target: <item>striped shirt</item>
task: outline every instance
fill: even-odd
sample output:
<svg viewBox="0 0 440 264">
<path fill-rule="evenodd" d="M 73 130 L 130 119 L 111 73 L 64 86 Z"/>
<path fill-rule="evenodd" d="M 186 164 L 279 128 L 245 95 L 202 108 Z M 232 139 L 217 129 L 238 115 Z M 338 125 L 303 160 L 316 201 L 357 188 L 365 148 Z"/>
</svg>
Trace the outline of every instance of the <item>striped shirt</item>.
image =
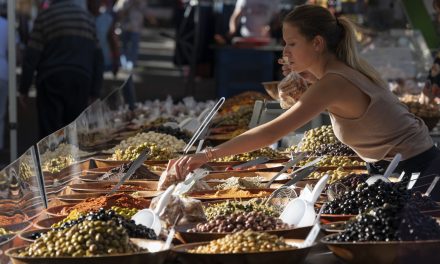
<svg viewBox="0 0 440 264">
<path fill-rule="evenodd" d="M 93 16 L 84 9 L 71 0 L 55 0 L 49 8 L 41 12 L 36 18 L 25 55 L 20 86 L 20 93 L 27 93 L 32 83 L 34 72 L 37 71 L 37 82 L 59 71 L 70 71 L 79 73 L 87 76 L 92 79 L 93 85 L 91 95 L 95 97 L 99 95 L 99 90 L 102 83 L 103 60 L 102 54 L 96 34 L 95 22 Z"/>
</svg>

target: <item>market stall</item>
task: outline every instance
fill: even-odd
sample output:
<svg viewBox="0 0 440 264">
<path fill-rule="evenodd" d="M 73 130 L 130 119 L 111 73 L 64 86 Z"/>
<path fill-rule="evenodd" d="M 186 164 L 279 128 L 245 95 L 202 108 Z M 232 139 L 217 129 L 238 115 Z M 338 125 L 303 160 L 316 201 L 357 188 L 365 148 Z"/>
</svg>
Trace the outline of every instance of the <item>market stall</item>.
<svg viewBox="0 0 440 264">
<path fill-rule="evenodd" d="M 416 260 L 431 263 L 440 246 L 440 227 L 437 219 L 440 215 L 440 205 L 429 198 L 429 194 L 412 193 L 413 180 L 407 176 L 391 175 L 390 181 L 367 184 L 369 176 L 365 164 L 352 150 L 337 140 L 330 126 L 320 126 L 306 131 L 299 144 L 277 149 L 268 148 L 216 160 L 191 174 L 199 181 L 190 180 L 177 188 L 172 178 L 163 179 L 163 173 L 169 160 L 181 155 L 196 130 L 189 123 L 200 124 L 209 109 L 213 108 L 214 102 L 197 102 L 190 98 L 176 104 L 172 100 L 147 102 L 138 105 L 135 116 L 131 116 L 118 90 L 91 105 L 72 123 L 42 140 L 16 161 L 0 172 L 1 182 L 0 228 L 1 263 L 52 263 L 145 263 L 267 263 L 275 260 L 281 263 L 412 263 Z M 254 92 L 247 93 L 227 99 L 204 136 L 204 146 L 213 146 L 247 130 L 253 113 L 253 106 L 257 100 L 269 100 L 266 95 Z M 290 209 L 293 203 L 301 200 L 309 209 L 308 213 Z M 145 160 L 133 171 L 138 157 L 146 153 Z M 121 186 L 117 184 L 127 173 L 134 173 Z"/>
</svg>

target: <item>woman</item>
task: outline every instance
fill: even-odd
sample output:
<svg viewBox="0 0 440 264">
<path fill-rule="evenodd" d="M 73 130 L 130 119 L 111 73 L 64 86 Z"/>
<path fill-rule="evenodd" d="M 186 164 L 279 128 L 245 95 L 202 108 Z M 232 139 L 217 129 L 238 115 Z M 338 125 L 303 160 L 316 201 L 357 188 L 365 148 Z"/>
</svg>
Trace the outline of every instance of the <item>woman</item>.
<svg viewBox="0 0 440 264">
<path fill-rule="evenodd" d="M 273 143 L 292 131 L 304 125 L 323 111 L 329 111 L 334 132 L 338 139 L 349 146 L 364 160 L 371 163 L 390 159 L 398 152 L 404 157 L 399 169 L 408 173 L 421 171 L 424 175 L 436 173 L 440 175 L 440 150 L 434 147 L 433 142 L 423 121 L 411 114 L 387 88 L 386 84 L 374 69 L 358 57 L 355 45 L 354 28 L 346 18 L 335 18 L 327 9 L 317 6 L 306 5 L 298 7 L 286 16 L 283 25 L 283 37 L 285 41 L 284 56 L 288 57 L 291 71 L 309 72 L 318 80 L 306 90 L 292 107 L 280 116 L 272 121 L 250 130 L 231 140 L 212 149 L 208 148 L 202 153 L 182 157 L 177 160 L 170 161 L 169 168 L 175 165 L 177 178 L 181 179 L 190 171 L 213 159 L 229 155 L 255 150 Z M 419 179 L 417 184 L 426 190 L 424 185 L 434 177 Z M 440 199 L 440 188 L 436 188 L 435 198 Z"/>
</svg>

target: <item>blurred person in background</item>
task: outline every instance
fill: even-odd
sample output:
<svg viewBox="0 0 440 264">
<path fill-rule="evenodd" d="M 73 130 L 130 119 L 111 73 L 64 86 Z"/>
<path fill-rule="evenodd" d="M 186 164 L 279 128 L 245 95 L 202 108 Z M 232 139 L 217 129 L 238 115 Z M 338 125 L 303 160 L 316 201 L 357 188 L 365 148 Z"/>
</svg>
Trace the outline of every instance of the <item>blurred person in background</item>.
<svg viewBox="0 0 440 264">
<path fill-rule="evenodd" d="M 115 32 L 115 24 L 116 20 L 113 11 L 111 2 L 106 0 L 89 0 L 87 4 L 88 4 L 88 9 L 92 14 L 95 18 L 96 29 L 97 35 L 103 55 L 104 71 L 111 71 L 115 77 L 116 76 L 119 68 L 119 52 L 118 37 Z"/>
<path fill-rule="evenodd" d="M 26 105 L 28 92 L 33 82 L 34 72 L 36 72 L 37 104 L 38 118 L 40 130 L 40 138 L 48 135 L 72 122 L 87 106 L 93 100 L 99 97 L 102 83 L 103 63 L 102 53 L 97 39 L 94 18 L 88 11 L 76 4 L 74 0 L 53 0 L 47 9 L 40 12 L 35 21 L 25 53 L 19 90 L 19 99 L 22 105 Z"/>
<path fill-rule="evenodd" d="M 144 21 L 145 17 L 151 24 L 158 24 L 154 17 L 150 16 L 148 9 L 148 4 L 147 0 L 120 0 L 115 4 L 114 10 L 118 15 L 121 25 L 122 32 L 121 37 L 122 45 L 120 63 L 121 61 L 121 67 L 125 70 L 132 71 L 136 65 L 138 57 L 139 45 L 141 31 L 144 27 Z M 130 110 L 134 110 L 136 98 L 135 90 L 133 78 L 129 78 L 127 84 L 123 88 L 123 94 L 125 99 L 128 104 Z"/>
<path fill-rule="evenodd" d="M 219 44 L 224 44 L 231 41 L 233 37 L 239 36 L 244 37 L 270 37 L 271 23 L 274 17 L 278 16 L 280 9 L 280 1 L 278 0 L 269 1 L 265 0 L 237 0 L 234 10 L 229 20 L 229 33 L 225 36 L 218 34 L 214 35 L 215 41 Z"/>
<path fill-rule="evenodd" d="M 17 13 L 18 27 L 18 31 L 20 38 L 20 40 L 23 45 L 27 45 L 32 24 L 32 19 L 33 13 L 37 10 L 34 10 L 32 2 L 32 0 L 21 0 L 17 1 Z"/>
<path fill-rule="evenodd" d="M 157 23 L 154 17 L 150 16 L 148 12 L 148 4 L 147 0 L 119 0 L 115 7 L 115 12 L 117 12 L 120 19 L 122 31 L 121 37 L 122 45 L 121 66 L 127 70 L 132 70 L 136 65 L 139 47 L 140 33 L 144 26 L 144 18 L 148 19 L 151 24 L 155 24 Z"/>
<path fill-rule="evenodd" d="M 8 64 L 7 55 L 8 45 L 8 24 L 6 18 L 6 4 L 0 4 L 0 150 L 4 149 L 4 141 L 5 121 L 7 105 L 8 91 Z"/>
<path fill-rule="evenodd" d="M 280 2 L 279 0 L 268 1 L 264 0 L 238 0 L 236 4 L 235 9 L 230 19 L 229 28 L 229 34 L 232 36 L 238 34 L 243 37 L 268 37 L 270 34 L 270 23 L 274 16 L 278 15 Z M 241 24 L 240 31 L 238 29 Z"/>
</svg>

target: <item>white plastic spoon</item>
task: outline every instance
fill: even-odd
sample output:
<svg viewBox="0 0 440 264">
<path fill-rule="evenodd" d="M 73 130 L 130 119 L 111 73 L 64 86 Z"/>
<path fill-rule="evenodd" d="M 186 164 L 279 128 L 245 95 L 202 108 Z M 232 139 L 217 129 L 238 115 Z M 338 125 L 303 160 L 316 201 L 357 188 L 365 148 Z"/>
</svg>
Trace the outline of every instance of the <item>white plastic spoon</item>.
<svg viewBox="0 0 440 264">
<path fill-rule="evenodd" d="M 329 175 L 325 175 L 325 176 L 321 178 L 315 186 L 310 197 L 305 197 L 297 198 L 289 202 L 281 214 L 279 218 L 285 223 L 297 227 L 301 227 L 313 225 L 316 217 L 316 213 L 314 209 L 314 205 L 319 197 L 327 182 L 329 178 Z"/>
<path fill-rule="evenodd" d="M 209 171 L 202 169 L 197 169 L 192 172 L 193 173 L 188 174 L 187 179 L 182 182 L 178 183 L 173 193 L 175 195 L 179 196 L 184 194 L 191 190 L 195 183 L 209 175 Z"/>
<path fill-rule="evenodd" d="M 369 185 L 373 185 L 376 181 L 381 180 L 385 182 L 389 182 L 389 176 L 391 176 L 392 172 L 395 170 L 402 158 L 402 155 L 399 153 L 397 153 L 389 165 L 384 174 L 385 175 L 376 175 L 369 177 L 366 181 L 367 184 Z"/>
<path fill-rule="evenodd" d="M 148 209 L 143 209 L 137 212 L 131 219 L 135 221 L 136 224 L 140 224 L 145 226 L 151 229 L 155 232 L 158 237 L 162 227 L 159 216 L 168 204 L 170 200 L 172 194 L 175 188 L 175 185 L 170 185 L 167 189 L 161 196 L 155 209 L 154 210 Z"/>
</svg>

